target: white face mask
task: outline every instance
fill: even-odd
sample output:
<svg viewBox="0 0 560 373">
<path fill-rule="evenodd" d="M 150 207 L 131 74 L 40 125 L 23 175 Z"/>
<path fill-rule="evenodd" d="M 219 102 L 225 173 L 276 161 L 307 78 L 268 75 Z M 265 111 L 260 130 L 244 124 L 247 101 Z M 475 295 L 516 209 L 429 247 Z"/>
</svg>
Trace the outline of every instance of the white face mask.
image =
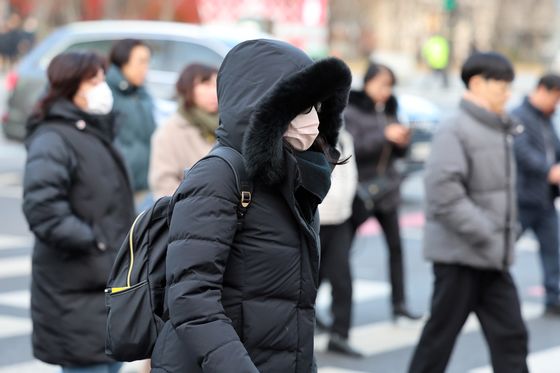
<svg viewBox="0 0 560 373">
<path fill-rule="evenodd" d="M 106 115 L 112 110 L 113 106 L 113 95 L 108 85 L 105 81 L 98 84 L 85 93 L 86 98 L 88 107 L 86 111 L 92 114 Z"/>
<path fill-rule="evenodd" d="M 314 106 L 309 113 L 299 115 L 293 119 L 284 135 L 284 137 L 295 150 L 302 151 L 308 150 L 313 144 L 319 133 L 319 123 L 320 125 L 318 114 Z"/>
</svg>

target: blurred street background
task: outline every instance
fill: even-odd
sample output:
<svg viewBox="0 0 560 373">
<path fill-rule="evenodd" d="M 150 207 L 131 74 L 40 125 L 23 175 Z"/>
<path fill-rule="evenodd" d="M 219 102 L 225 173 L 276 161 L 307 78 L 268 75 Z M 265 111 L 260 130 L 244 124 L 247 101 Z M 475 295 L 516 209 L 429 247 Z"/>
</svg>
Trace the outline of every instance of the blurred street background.
<svg viewBox="0 0 560 373">
<path fill-rule="evenodd" d="M 357 87 L 369 59 L 392 66 L 398 77 L 397 96 L 408 100 L 406 115 L 411 116 L 429 111 L 419 122 L 424 122 L 429 132 L 437 131 L 437 124 L 455 108 L 464 90 L 456 69 L 473 50 L 498 50 L 512 58 L 518 71 L 513 87 L 512 107 L 531 90 L 542 72 L 560 69 L 560 1 L 548 0 L 298 0 L 200 0 L 196 1 L 118 0 L 0 0 L 0 33 L 8 34 L 10 15 L 19 14 L 18 30 L 23 30 L 27 36 L 17 47 L 17 57 L 3 57 L 0 78 L 0 108 L 4 124 L 10 121 L 9 98 L 14 92 L 18 80 L 26 79 L 19 65 L 31 71 L 23 62 L 33 46 L 55 31 L 74 22 L 100 20 L 150 20 L 202 24 L 219 29 L 238 30 L 239 35 L 270 35 L 293 43 L 316 57 L 336 55 L 351 65 Z M 420 333 L 423 322 L 391 321 L 386 247 L 378 226 L 374 221 L 368 221 L 362 228 L 353 248 L 352 265 L 354 276 L 354 318 L 350 341 L 367 355 L 365 359 L 351 359 L 326 352 L 327 335 L 316 334 L 316 349 L 320 373 L 404 372 Z M 22 191 L 22 173 L 26 154 L 17 125 L 12 119 L 12 128 L 0 137 L 0 373 L 39 372 L 58 372 L 60 368 L 40 363 L 33 359 L 30 340 L 31 326 L 29 314 L 30 258 L 33 240 L 21 211 Z M 560 318 L 543 317 L 541 274 L 536 243 L 530 235 L 526 235 L 517 246 L 517 259 L 512 271 L 520 293 L 523 311 L 530 333 L 530 370 L 539 373 L 560 373 Z M 404 202 L 401 217 L 405 254 L 407 290 L 412 310 L 426 315 L 432 288 L 431 266 L 422 259 L 423 197 L 421 154 L 415 168 L 406 179 L 403 189 Z M 486 344 L 477 322 L 473 317 L 464 327 L 448 368 L 449 373 L 475 373 L 491 372 Z M 450 85 L 445 88 L 422 61 L 421 45 L 434 32 L 447 36 L 452 51 L 449 69 Z M 93 31 L 83 40 L 65 39 L 63 47 L 53 41 L 51 45 L 57 53 L 80 43 L 102 44 L 106 39 L 95 39 Z M 330 297 L 328 286 L 322 285 L 317 302 L 318 314 L 327 320 Z M 151 72 L 154 92 L 171 79 L 164 74 L 166 62 Z M 50 51 L 44 50 L 36 56 L 38 69 L 44 71 Z M 155 93 L 162 111 L 166 111 L 168 96 L 162 88 L 162 94 Z M 125 365 L 125 371 L 134 372 L 136 365 Z M 26 94 L 37 97 L 39 87 Z M 0 46 L 6 46 L 6 38 L 0 40 Z M 153 64 L 159 63 L 156 50 Z"/>
</svg>

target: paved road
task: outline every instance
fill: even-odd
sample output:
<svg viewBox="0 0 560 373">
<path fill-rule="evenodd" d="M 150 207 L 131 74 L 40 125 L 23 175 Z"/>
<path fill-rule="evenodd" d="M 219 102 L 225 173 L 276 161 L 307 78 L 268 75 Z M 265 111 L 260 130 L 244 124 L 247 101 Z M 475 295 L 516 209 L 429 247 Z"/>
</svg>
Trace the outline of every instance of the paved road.
<svg viewBox="0 0 560 373">
<path fill-rule="evenodd" d="M 355 280 L 355 304 L 354 327 L 351 338 L 353 344 L 367 354 L 366 359 L 354 360 L 325 352 L 326 335 L 316 335 L 317 356 L 320 366 L 320 373 L 404 372 L 421 329 L 422 323 L 393 323 L 390 318 L 389 289 L 387 282 L 387 259 L 385 247 L 377 225 L 373 222 L 368 222 L 357 239 L 353 248 L 352 263 Z M 22 145 L 0 140 L 0 373 L 33 372 L 58 372 L 57 368 L 33 361 L 30 346 L 29 293 L 30 254 L 32 241 L 21 213 L 21 172 L 25 154 Z M 530 348 L 531 354 L 530 359 L 531 371 L 539 373 L 560 373 L 560 319 L 542 317 L 542 290 L 539 284 L 540 274 L 535 244 L 529 236 L 519 244 L 517 262 L 512 270 L 518 284 L 524 312 L 531 337 Z M 402 221 L 405 241 L 408 294 L 411 306 L 416 311 L 426 313 L 432 286 L 432 278 L 430 266 L 422 260 L 421 245 L 423 218 L 421 205 L 423 194 L 419 176 L 414 176 L 404 185 L 405 203 L 403 208 Z M 477 373 L 490 372 L 488 354 L 476 319 L 470 319 L 458 341 L 448 369 L 450 373 Z M 329 291 L 325 285 L 321 290 L 318 299 L 318 312 L 324 317 L 328 317 Z M 135 366 L 126 366 L 128 371 L 135 372 Z M 434 91 L 434 96 L 445 97 L 444 102 L 450 95 L 438 95 Z"/>
</svg>

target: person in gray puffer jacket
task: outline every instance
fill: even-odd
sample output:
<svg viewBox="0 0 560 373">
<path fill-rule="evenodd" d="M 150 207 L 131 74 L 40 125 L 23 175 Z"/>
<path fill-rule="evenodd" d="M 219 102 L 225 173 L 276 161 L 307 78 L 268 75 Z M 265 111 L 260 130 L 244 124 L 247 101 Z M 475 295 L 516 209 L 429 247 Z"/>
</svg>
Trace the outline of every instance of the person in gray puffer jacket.
<svg viewBox="0 0 560 373">
<path fill-rule="evenodd" d="M 444 372 L 457 336 L 470 313 L 475 312 L 481 324 L 489 347 L 494 373 L 528 372 L 526 361 L 528 337 L 521 313 L 517 290 L 509 271 L 513 256 L 513 248 L 517 231 L 516 226 L 515 162 L 513 154 L 513 136 L 519 132 L 519 126 L 505 115 L 504 109 L 510 94 L 510 84 L 514 77 L 513 67 L 505 57 L 496 53 L 478 53 L 471 56 L 463 65 L 461 77 L 467 89 L 458 111 L 436 135 L 433 141 L 432 153 L 426 167 L 425 181 L 427 204 L 424 250 L 426 258 L 434 263 L 433 269 L 435 278 L 430 317 L 424 329 L 410 365 L 409 373 L 433 373 Z"/>
</svg>

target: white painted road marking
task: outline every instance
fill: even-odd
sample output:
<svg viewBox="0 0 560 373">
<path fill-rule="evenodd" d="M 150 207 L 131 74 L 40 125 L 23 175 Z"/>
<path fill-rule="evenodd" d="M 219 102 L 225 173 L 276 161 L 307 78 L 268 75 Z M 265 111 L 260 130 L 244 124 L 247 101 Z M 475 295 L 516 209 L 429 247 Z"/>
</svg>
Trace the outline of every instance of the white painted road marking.
<svg viewBox="0 0 560 373">
<path fill-rule="evenodd" d="M 21 236 L 7 235 L 0 235 L 0 250 L 12 249 L 23 248 L 30 248 L 33 244 L 33 239 L 30 237 Z"/>
<path fill-rule="evenodd" d="M 390 286 L 387 282 L 375 281 L 358 279 L 353 281 L 353 302 L 358 303 L 368 301 L 374 299 L 388 296 L 390 292 Z M 331 301 L 331 285 L 327 282 L 320 286 L 317 296 L 316 302 L 317 308 L 325 308 L 330 307 Z"/>
<path fill-rule="evenodd" d="M 0 293 L 0 305 L 5 305 L 25 309 L 30 309 L 30 290 L 22 290 L 20 291 L 16 291 L 10 292 Z"/>
<path fill-rule="evenodd" d="M 352 328 L 350 332 L 350 341 L 352 345 L 363 353 L 369 356 L 383 353 L 402 348 L 414 346 L 418 341 L 425 322 L 409 322 L 405 325 L 396 324 L 390 321 L 383 321 Z M 543 314 L 543 306 L 535 303 L 522 303 L 522 309 L 523 315 L 525 320 L 533 319 Z M 463 328 L 462 333 L 466 333 L 480 330 L 480 325 L 475 315 L 471 314 Z M 328 343 L 328 335 L 320 335 L 315 338 L 315 345 L 318 350 L 325 350 Z"/>
<path fill-rule="evenodd" d="M 5 258 L 0 258 L 0 278 L 4 278 L 22 276 L 29 275 L 31 272 L 31 259 L 29 255 L 25 256 L 21 256 Z"/>
<path fill-rule="evenodd" d="M 560 370 L 559 366 L 560 358 L 560 347 L 557 347 L 533 353 L 529 355 L 528 360 L 529 371 L 536 373 L 558 373 Z M 492 373 L 493 371 L 489 365 L 488 367 L 478 368 L 470 371 L 469 373 Z"/>
<path fill-rule="evenodd" d="M 30 320 L 26 318 L 15 317 L 9 316 L 0 315 L 0 338 L 5 338 L 17 336 L 24 336 L 30 334 L 32 330 L 32 325 Z"/>
</svg>

